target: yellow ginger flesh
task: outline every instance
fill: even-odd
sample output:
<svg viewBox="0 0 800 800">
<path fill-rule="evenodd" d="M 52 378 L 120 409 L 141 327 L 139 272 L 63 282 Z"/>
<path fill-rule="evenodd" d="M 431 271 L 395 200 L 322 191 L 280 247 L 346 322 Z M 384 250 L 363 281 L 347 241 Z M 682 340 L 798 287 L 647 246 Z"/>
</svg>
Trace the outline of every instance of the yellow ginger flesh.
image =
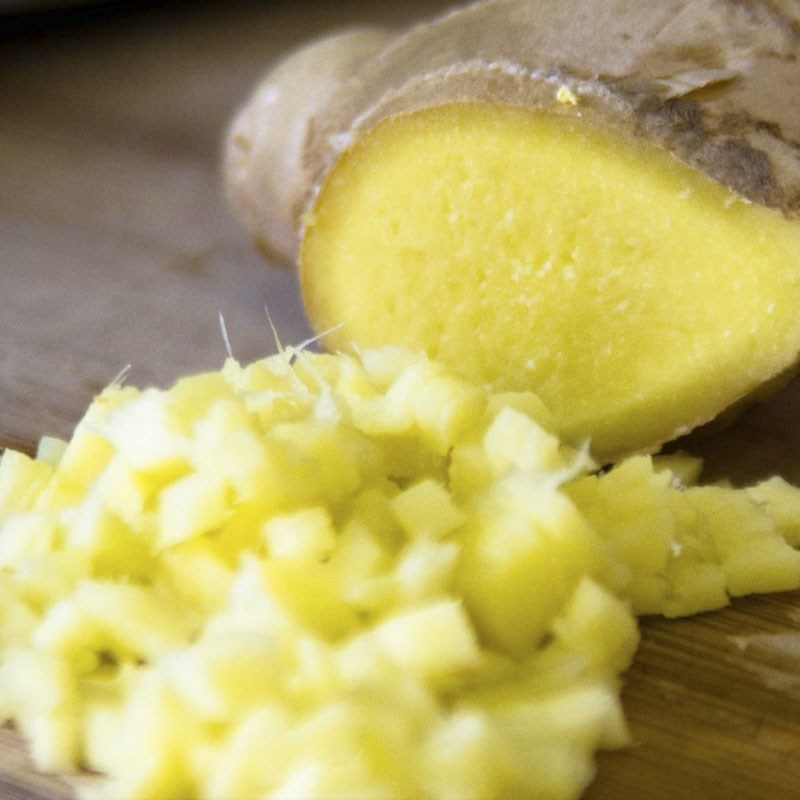
<svg viewBox="0 0 800 800">
<path fill-rule="evenodd" d="M 304 298 L 311 322 L 320 330 L 342 325 L 327 341 L 334 347 L 400 344 L 421 349 L 475 381 L 492 383 L 497 389 L 535 391 L 553 411 L 558 431 L 571 441 L 591 436 L 594 453 L 606 462 L 634 452 L 655 451 L 660 444 L 704 422 L 796 362 L 800 346 L 800 226 L 775 211 L 742 202 L 733 193 L 654 146 L 634 141 L 574 116 L 485 103 L 450 104 L 388 119 L 363 135 L 338 159 L 306 219 L 300 258 Z"/>
<path fill-rule="evenodd" d="M 118 800 L 228 800 L 232 798 L 575 798 L 592 781 L 596 749 L 623 747 L 629 739 L 619 697 L 620 679 L 639 641 L 634 613 L 681 615 L 719 607 L 740 593 L 794 589 L 800 585 L 800 557 L 786 542 L 800 539 L 800 490 L 775 481 L 747 491 L 692 486 L 700 465 L 690 457 L 634 458 L 599 476 L 585 454 L 563 446 L 552 433 L 552 415 L 532 393 L 494 394 L 414 352 L 388 346 L 348 357 L 288 351 L 244 367 L 230 359 L 220 372 L 187 377 L 166 391 L 111 387 L 96 399 L 68 444 L 46 439 L 36 459 L 8 450 L 0 463 L 0 709 L 28 738 L 37 768 L 72 775 L 80 796 Z"/>
</svg>

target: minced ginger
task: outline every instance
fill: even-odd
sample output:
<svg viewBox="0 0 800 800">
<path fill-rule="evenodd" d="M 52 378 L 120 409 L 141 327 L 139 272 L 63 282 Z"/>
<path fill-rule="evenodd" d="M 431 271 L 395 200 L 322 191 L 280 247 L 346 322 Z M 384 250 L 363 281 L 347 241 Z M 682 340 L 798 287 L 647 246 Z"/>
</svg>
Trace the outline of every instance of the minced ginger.
<svg viewBox="0 0 800 800">
<path fill-rule="evenodd" d="M 111 386 L 96 399 L 68 444 L 44 438 L 36 459 L 8 450 L 0 463 L 0 709 L 28 738 L 37 768 L 78 776 L 85 769 L 102 776 L 74 778 L 80 796 L 118 800 L 257 800 L 261 798 L 574 798 L 592 781 L 595 750 L 624 746 L 630 740 L 619 700 L 620 679 L 639 641 L 634 614 L 684 615 L 723 606 L 731 595 L 799 588 L 800 491 L 777 479 L 748 490 L 693 486 L 701 464 L 688 456 L 635 457 L 600 475 L 584 451 L 560 444 L 547 409 L 533 393 L 490 394 L 416 352 L 386 347 L 349 356 L 287 351 L 245 367 L 230 359 L 221 371 L 184 378 L 168 391 Z"/>
</svg>

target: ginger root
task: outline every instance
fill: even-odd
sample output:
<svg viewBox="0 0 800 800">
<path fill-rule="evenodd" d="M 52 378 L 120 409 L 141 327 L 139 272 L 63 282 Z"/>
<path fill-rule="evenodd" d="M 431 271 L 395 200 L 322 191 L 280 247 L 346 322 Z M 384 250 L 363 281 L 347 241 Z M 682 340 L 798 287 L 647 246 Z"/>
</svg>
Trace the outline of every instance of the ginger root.
<svg viewBox="0 0 800 800">
<path fill-rule="evenodd" d="M 281 235 L 301 245 L 299 264 L 308 317 L 318 330 L 343 323 L 325 346 L 400 344 L 422 348 L 469 377 L 503 389 L 534 389 L 556 413 L 558 430 L 571 441 L 589 437 L 595 455 L 605 461 L 636 451 L 648 452 L 717 415 L 795 365 L 800 349 L 800 146 L 800 47 L 793 8 L 787 1 L 671 0 L 655 4 L 640 0 L 489 0 L 464 7 L 394 38 L 331 91 L 323 108 L 295 124 L 303 131 L 301 191 Z"/>
</svg>

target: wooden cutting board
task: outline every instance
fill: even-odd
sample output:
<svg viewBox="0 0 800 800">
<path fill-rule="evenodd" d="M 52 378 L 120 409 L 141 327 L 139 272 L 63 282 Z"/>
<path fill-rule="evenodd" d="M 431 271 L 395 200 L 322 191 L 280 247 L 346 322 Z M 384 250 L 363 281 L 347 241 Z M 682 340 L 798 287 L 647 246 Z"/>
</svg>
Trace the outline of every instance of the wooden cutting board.
<svg viewBox="0 0 800 800">
<path fill-rule="evenodd" d="M 229 220 L 221 197 L 218 175 L 219 142 L 225 122 L 268 61 L 301 39 L 335 25 L 367 20 L 403 21 L 444 3 L 364 3 L 188 4 L 93 20 L 89 25 L 43 31 L 0 44 L 0 444 L 31 449 L 41 433 L 67 435 L 94 393 L 130 362 L 132 383 L 167 383 L 183 372 L 220 366 L 224 353 L 216 313 L 224 312 L 235 354 L 245 361 L 273 351 L 263 307 L 267 304 L 285 341 L 298 341 L 308 334 L 292 272 L 266 267 Z M 593 799 L 741 800 L 800 796 L 800 595 L 785 595 L 741 600 L 728 610 L 682 621 L 644 620 L 642 645 L 623 694 L 636 742 L 624 752 L 601 755 L 598 778 L 587 796 Z M 729 430 L 686 443 L 691 451 L 707 455 L 709 476 L 745 481 L 778 472 L 800 483 L 800 382 L 766 405 L 747 413 Z M 5 800 L 65 800 L 71 796 L 64 783 L 34 773 L 14 732 L 0 732 L 0 799 Z"/>
</svg>

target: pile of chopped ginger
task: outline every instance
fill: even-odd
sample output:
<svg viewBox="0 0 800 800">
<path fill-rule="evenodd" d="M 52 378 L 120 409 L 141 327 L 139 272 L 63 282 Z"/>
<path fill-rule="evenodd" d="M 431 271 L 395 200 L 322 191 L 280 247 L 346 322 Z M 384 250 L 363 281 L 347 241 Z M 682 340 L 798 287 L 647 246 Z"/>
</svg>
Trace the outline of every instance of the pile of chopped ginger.
<svg viewBox="0 0 800 800">
<path fill-rule="evenodd" d="M 440 798 L 575 798 L 592 781 L 595 750 L 624 746 L 630 739 L 619 700 L 620 680 L 638 644 L 635 614 L 685 615 L 726 605 L 729 596 L 799 588 L 800 491 L 777 478 L 748 490 L 695 485 L 701 464 L 688 456 L 636 457 L 600 474 L 585 452 L 558 442 L 547 409 L 532 393 L 495 394 L 461 379 L 419 353 L 385 347 L 351 356 L 287 351 L 245 367 L 229 359 L 221 372 L 187 377 L 165 392 L 111 386 L 96 399 L 69 443 L 44 438 L 36 459 L 8 450 L 0 463 L 0 709 L 26 736 L 39 769 L 72 775 L 81 797 L 120 800 L 210 800 Z"/>
</svg>

